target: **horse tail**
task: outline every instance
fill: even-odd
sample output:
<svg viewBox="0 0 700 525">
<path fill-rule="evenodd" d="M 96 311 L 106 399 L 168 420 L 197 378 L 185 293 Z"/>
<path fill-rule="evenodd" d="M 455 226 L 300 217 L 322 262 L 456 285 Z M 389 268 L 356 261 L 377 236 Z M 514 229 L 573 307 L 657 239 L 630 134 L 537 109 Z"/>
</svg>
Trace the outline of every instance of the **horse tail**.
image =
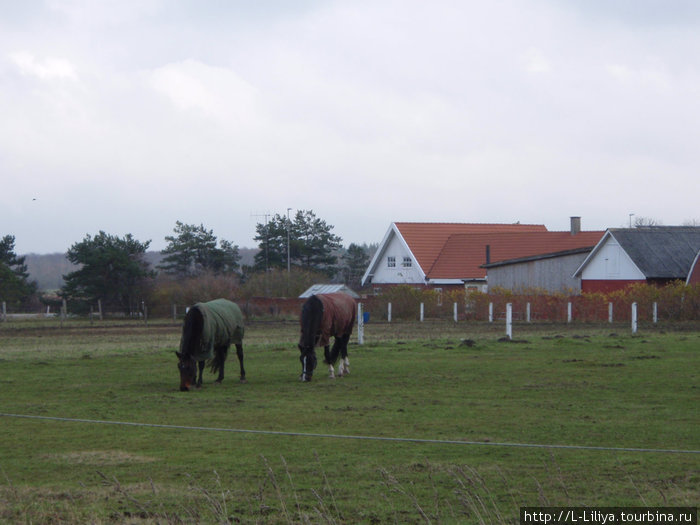
<svg viewBox="0 0 700 525">
<path fill-rule="evenodd" d="M 228 354 L 229 346 L 215 348 L 214 356 L 210 362 L 210 369 L 212 373 L 218 373 L 218 372 L 225 362 Z"/>
</svg>

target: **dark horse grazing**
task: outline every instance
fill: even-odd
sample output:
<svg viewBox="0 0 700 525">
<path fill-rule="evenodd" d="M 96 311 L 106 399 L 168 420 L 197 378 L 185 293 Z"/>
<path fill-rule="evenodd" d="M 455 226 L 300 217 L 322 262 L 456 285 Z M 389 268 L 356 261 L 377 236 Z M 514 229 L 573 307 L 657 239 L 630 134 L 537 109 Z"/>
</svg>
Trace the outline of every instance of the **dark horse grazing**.
<svg viewBox="0 0 700 525">
<path fill-rule="evenodd" d="M 212 372 L 218 372 L 217 383 L 221 383 L 224 377 L 224 365 L 231 343 L 235 344 L 240 365 L 240 381 L 245 383 L 245 372 L 243 362 L 243 351 L 242 342 L 244 331 L 241 311 L 236 304 L 225 299 L 217 299 L 212 301 L 196 304 L 189 308 L 184 320 L 179 352 L 175 352 L 179 360 L 178 367 L 180 374 L 180 391 L 188 391 L 192 386 L 201 387 L 203 370 L 205 366 L 205 361 L 209 362 Z M 199 373 L 197 378 L 197 364 Z"/>
<path fill-rule="evenodd" d="M 324 346 L 324 362 L 329 365 L 330 378 L 335 378 L 333 367 L 340 353 L 341 362 L 337 371 L 340 376 L 349 374 L 349 361 L 347 355 L 347 347 L 355 321 L 356 311 L 355 301 L 351 296 L 344 293 L 314 294 L 303 305 L 300 319 L 301 329 L 301 335 L 298 347 L 301 353 L 302 373 L 300 379 L 304 381 L 311 381 L 317 361 L 314 347 L 319 346 Z M 335 338 L 332 350 L 329 350 L 330 336 Z"/>
</svg>

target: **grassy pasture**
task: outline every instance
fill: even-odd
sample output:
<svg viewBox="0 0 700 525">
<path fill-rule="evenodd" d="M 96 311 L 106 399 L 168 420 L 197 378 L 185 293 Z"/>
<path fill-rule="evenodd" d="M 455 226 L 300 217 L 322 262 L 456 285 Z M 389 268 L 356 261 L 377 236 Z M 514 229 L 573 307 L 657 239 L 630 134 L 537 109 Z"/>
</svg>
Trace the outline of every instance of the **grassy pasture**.
<svg viewBox="0 0 700 525">
<path fill-rule="evenodd" d="M 698 353 L 700 338 L 698 327 L 665 333 L 649 328 L 632 337 L 627 326 L 515 326 L 516 343 L 499 342 L 503 327 L 473 323 L 456 325 L 446 322 L 367 324 L 364 345 L 350 347 L 351 376 L 330 381 L 320 363 L 312 383 L 300 384 L 296 321 L 251 324 L 247 329 L 245 345 L 248 384 L 238 384 L 235 354 L 228 362 L 226 381 L 217 387 L 208 371 L 201 391 L 179 393 L 175 355 L 180 327 L 168 321 L 141 324 L 67 321 L 62 329 L 52 320 L 0 324 L 0 413 L 213 428 L 484 442 L 483 446 L 241 433 L 0 417 L 0 522 L 16 523 L 513 523 L 523 505 L 697 505 L 699 498 L 700 454 L 493 446 L 487 443 L 557 444 L 620 448 L 700 450 L 698 415 Z"/>
</svg>

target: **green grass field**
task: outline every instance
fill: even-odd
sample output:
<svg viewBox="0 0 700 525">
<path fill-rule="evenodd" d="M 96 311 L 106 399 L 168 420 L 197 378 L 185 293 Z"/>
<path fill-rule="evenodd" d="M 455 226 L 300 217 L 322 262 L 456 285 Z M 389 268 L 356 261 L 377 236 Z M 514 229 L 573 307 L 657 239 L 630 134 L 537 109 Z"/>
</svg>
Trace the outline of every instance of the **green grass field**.
<svg viewBox="0 0 700 525">
<path fill-rule="evenodd" d="M 248 325 L 245 346 L 248 384 L 238 383 L 235 354 L 229 357 L 225 383 L 216 386 L 207 371 L 203 389 L 181 394 L 174 353 L 179 341 L 179 325 L 162 321 L 144 325 L 110 322 L 88 323 L 43 321 L 0 324 L 0 413 L 185 427 L 130 426 L 0 416 L 0 523 L 515 523 L 521 506 L 545 505 L 652 506 L 687 506 L 699 503 L 700 454 L 628 451 L 621 448 L 700 451 L 698 416 L 699 330 L 647 330 L 632 337 L 627 326 L 515 326 L 516 343 L 499 342 L 503 327 L 442 322 L 367 324 L 364 346 L 350 346 L 351 376 L 330 381 L 321 362 L 312 383 L 299 383 L 298 324 L 294 321 Z M 304 436 L 300 433 L 470 442 L 458 444 Z M 504 446 L 500 443 L 605 447 L 611 450 Z M 284 434 L 239 433 L 204 429 L 242 429 L 279 432 Z"/>
</svg>

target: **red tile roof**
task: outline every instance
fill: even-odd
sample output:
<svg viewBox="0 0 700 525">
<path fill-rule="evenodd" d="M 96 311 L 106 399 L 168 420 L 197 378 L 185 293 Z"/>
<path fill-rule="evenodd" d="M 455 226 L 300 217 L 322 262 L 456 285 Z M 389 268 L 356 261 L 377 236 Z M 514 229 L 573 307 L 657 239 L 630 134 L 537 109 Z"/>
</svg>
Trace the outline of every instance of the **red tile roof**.
<svg viewBox="0 0 700 525">
<path fill-rule="evenodd" d="M 547 232 L 546 226 L 542 225 L 499 224 L 461 223 L 429 223 L 395 222 L 396 226 L 411 250 L 421 268 L 427 274 L 436 262 L 449 238 L 454 235 L 465 234 L 492 234 L 514 232 Z M 484 259 L 478 264 L 484 264 Z M 481 274 L 485 274 L 482 268 Z M 454 276 L 458 278 L 462 276 Z"/>
<path fill-rule="evenodd" d="M 582 231 L 573 236 L 570 232 L 551 232 L 547 231 L 531 232 L 521 232 L 501 233 L 453 234 L 447 239 L 433 265 L 426 272 L 429 279 L 477 279 L 486 277 L 486 269 L 479 267 L 486 263 L 486 246 L 489 246 L 490 262 L 502 261 L 584 248 L 593 248 L 604 235 L 605 231 Z"/>
</svg>

